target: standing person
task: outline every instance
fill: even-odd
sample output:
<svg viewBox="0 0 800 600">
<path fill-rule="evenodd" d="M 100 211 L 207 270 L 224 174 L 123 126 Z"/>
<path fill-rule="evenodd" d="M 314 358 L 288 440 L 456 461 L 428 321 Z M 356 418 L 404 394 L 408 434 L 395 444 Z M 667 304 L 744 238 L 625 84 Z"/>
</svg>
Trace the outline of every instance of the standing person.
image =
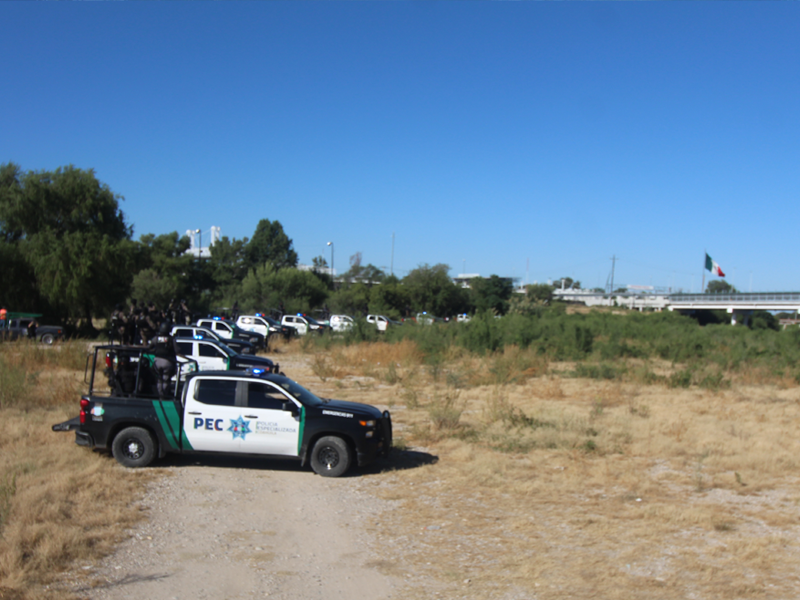
<svg viewBox="0 0 800 600">
<path fill-rule="evenodd" d="M 149 345 L 150 341 L 157 329 L 152 317 L 150 316 L 148 308 L 144 307 L 141 311 L 137 319 L 137 328 L 139 331 L 141 341 L 141 345 L 145 346 Z"/>
<path fill-rule="evenodd" d="M 5 329 L 5 328 L 7 324 L 7 309 L 3 306 L 1 307 L 0 308 L 0 330 Z"/>
<path fill-rule="evenodd" d="M 180 324 L 187 325 L 191 325 L 191 317 L 192 315 L 190 310 L 185 299 L 182 299 L 180 303 L 181 320 L 179 322 Z"/>
<path fill-rule="evenodd" d="M 32 340 L 36 340 L 36 332 L 38 325 L 37 321 L 35 319 L 31 319 L 27 326 L 27 330 L 28 338 Z"/>
<path fill-rule="evenodd" d="M 181 352 L 176 341 L 170 333 L 171 325 L 169 321 L 163 321 L 159 328 L 158 335 L 154 337 L 149 347 L 155 356 L 155 361 L 154 365 L 158 378 L 157 387 L 158 393 L 160 398 L 167 398 L 172 377 L 176 372 L 177 357 L 186 358 Z"/>
<path fill-rule="evenodd" d="M 235 301 L 233 305 L 231 316 L 231 320 L 235 322 L 238 318 L 239 314 L 239 306 L 238 301 Z"/>
<path fill-rule="evenodd" d="M 127 318 L 124 312 L 121 304 L 117 304 L 111 316 L 111 326 L 112 342 L 114 337 L 116 337 L 119 343 L 123 344 L 126 336 L 127 324 Z"/>
<path fill-rule="evenodd" d="M 137 340 L 138 338 L 136 328 L 137 316 L 136 312 L 137 308 L 137 299 L 132 298 L 127 317 L 126 324 L 125 336 L 122 342 L 127 345 L 136 345 Z"/>
</svg>

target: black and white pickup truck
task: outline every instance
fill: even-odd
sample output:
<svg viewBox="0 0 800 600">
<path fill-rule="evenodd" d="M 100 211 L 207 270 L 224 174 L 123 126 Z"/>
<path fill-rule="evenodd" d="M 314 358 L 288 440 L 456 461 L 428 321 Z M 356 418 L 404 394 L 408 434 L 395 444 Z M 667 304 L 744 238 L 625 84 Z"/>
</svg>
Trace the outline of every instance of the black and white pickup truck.
<svg viewBox="0 0 800 600">
<path fill-rule="evenodd" d="M 310 466 L 319 475 L 333 477 L 343 475 L 353 463 L 362 466 L 388 453 L 392 443 L 392 425 L 390 413 L 365 404 L 323 399 L 286 377 L 255 369 L 243 371 L 201 371 L 178 377 L 177 392 L 170 398 L 159 398 L 152 387 L 140 384 L 149 368 L 144 349 L 129 373 L 136 373 L 127 386 L 119 385 L 112 366 L 105 365 L 110 387 L 97 376 L 98 360 L 103 361 L 111 346 L 100 346 L 95 351 L 88 393 L 80 399 L 80 416 L 52 426 L 53 431 L 75 431 L 77 445 L 109 451 L 126 467 L 142 467 L 169 453 L 220 453 L 292 458 Z"/>
</svg>

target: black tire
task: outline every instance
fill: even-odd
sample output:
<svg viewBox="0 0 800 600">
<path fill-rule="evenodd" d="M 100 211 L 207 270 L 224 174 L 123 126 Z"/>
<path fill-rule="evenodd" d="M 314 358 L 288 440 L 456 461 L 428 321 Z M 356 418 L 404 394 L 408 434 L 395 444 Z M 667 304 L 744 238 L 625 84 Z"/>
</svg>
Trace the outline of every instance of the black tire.
<svg viewBox="0 0 800 600">
<path fill-rule="evenodd" d="M 54 343 L 55 339 L 54 335 L 50 333 L 46 333 L 41 336 L 40 341 L 45 344 L 50 345 Z"/>
<path fill-rule="evenodd" d="M 326 477 L 338 477 L 344 474 L 349 468 L 352 461 L 352 453 L 347 443 L 341 438 L 334 436 L 326 436 L 319 439 L 315 444 L 312 451 L 310 463 L 313 471 L 319 475 Z"/>
<path fill-rule="evenodd" d="M 140 427 L 128 427 L 117 434 L 112 444 L 112 453 L 115 459 L 125 467 L 134 468 L 144 467 L 150 464 L 154 459 L 156 452 L 156 444 L 150 432 Z"/>
</svg>

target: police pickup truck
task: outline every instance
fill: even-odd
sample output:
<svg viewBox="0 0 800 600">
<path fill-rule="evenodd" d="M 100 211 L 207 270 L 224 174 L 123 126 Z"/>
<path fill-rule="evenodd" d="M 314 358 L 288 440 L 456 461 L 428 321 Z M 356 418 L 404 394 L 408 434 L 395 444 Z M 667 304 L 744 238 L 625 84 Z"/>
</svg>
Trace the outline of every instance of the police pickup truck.
<svg viewBox="0 0 800 600">
<path fill-rule="evenodd" d="M 120 346 L 100 346 L 95 349 L 88 394 L 81 397 L 79 417 L 52 426 L 53 431 L 75 431 L 77 445 L 111 452 L 117 461 L 127 467 L 144 467 L 169 453 L 220 453 L 292 458 L 310 466 L 319 475 L 333 477 L 343 475 L 353 463 L 362 466 L 389 452 L 392 442 L 392 425 L 390 413 L 365 404 L 323 399 L 286 377 L 256 369 L 237 371 L 201 371 L 178 377 L 175 394 L 167 398 L 159 398 L 153 386 L 141 384 L 148 378 L 148 362 L 143 348 L 134 361 L 129 357 L 127 384 L 120 383 L 113 360 L 108 360 L 108 352 L 119 351 Z M 106 359 L 107 386 L 96 374 L 99 359 Z"/>
</svg>

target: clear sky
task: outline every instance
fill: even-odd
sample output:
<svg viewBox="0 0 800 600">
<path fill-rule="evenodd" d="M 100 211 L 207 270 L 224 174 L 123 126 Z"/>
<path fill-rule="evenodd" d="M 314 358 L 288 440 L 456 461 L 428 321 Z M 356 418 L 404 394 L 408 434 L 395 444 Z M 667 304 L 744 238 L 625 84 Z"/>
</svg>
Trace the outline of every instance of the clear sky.
<svg viewBox="0 0 800 600">
<path fill-rule="evenodd" d="M 800 2 L 673 3 L 395 2 L 224 2 L 0 3 L 0 163 L 15 162 L 24 170 L 48 170 L 69 164 L 92 170 L 119 195 L 135 236 L 218 226 L 230 238 L 250 237 L 260 219 L 280 220 L 304 264 L 322 254 L 330 263 L 333 240 L 336 271 L 347 270 L 349 257 L 361 251 L 363 260 L 402 276 L 420 264 L 448 263 L 452 276 L 462 272 L 519 277 L 523 283 L 570 275 L 585 287 L 604 287 L 616 255 L 615 282 L 699 290 L 706 250 L 741 291 L 800 290 L 797 231 L 800 226 Z"/>
</svg>

